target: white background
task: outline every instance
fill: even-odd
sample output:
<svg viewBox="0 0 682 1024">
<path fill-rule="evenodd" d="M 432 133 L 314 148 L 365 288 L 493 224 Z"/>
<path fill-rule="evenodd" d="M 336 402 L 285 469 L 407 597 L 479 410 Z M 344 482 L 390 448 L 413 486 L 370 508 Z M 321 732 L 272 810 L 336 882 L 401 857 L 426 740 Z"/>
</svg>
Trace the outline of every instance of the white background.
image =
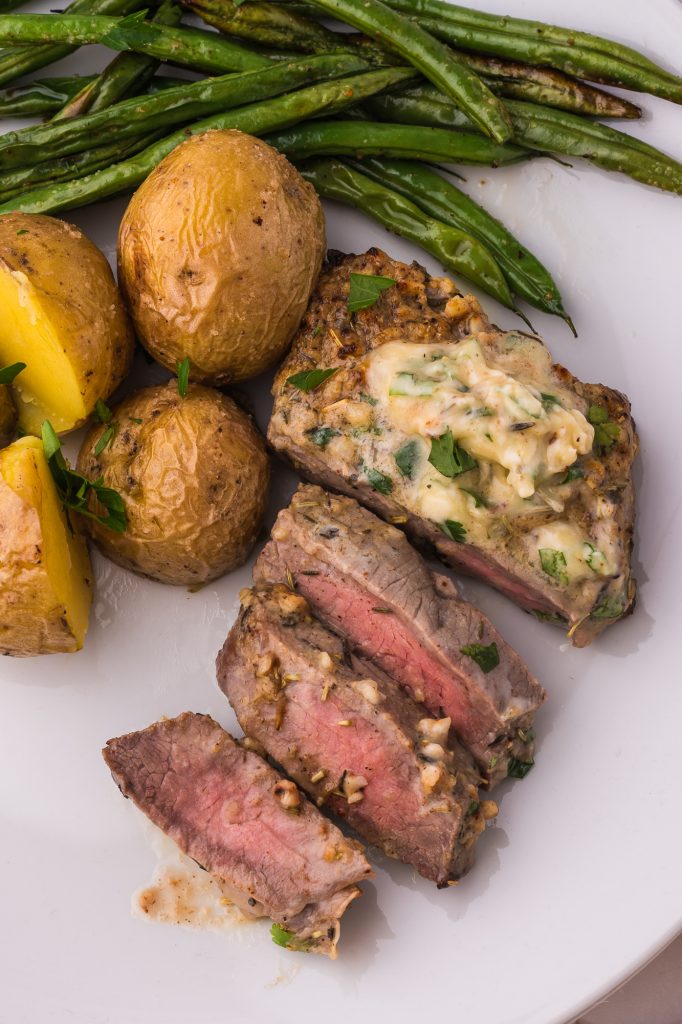
<svg viewBox="0 0 682 1024">
<path fill-rule="evenodd" d="M 235 720 L 214 682 L 213 661 L 235 613 L 237 592 L 249 579 L 248 567 L 195 594 L 139 580 L 96 557 L 97 594 L 85 652 L 0 665 L 0 835 L 0 1020 L 5 1024 L 208 1024 L 316 1020 L 330 1024 L 378 1014 L 395 1024 L 436 1016 L 479 1024 L 550 1024 L 569 1020 L 610 990 L 672 938 L 682 925 L 679 731 L 682 708 L 680 669 L 682 543 L 680 535 L 682 404 L 680 385 L 680 254 L 682 200 L 587 166 L 568 168 L 540 160 L 507 170 L 467 169 L 468 191 L 504 220 L 553 270 L 581 335 L 575 342 L 562 324 L 533 313 L 533 320 L 557 358 L 586 380 L 605 381 L 630 395 L 641 437 L 637 571 L 641 586 L 637 612 L 586 651 L 568 650 L 559 632 L 537 623 L 483 586 L 466 584 L 466 592 L 491 616 L 547 687 L 550 699 L 538 720 L 538 766 L 522 783 L 501 787 L 501 817 L 480 843 L 477 866 L 458 888 L 440 892 L 401 866 L 377 859 L 377 877 L 345 918 L 338 962 L 289 954 L 271 945 L 266 927 L 251 925 L 221 936 L 141 923 L 129 915 L 129 894 L 150 875 L 154 857 L 137 815 L 114 788 L 98 751 L 107 738 L 188 709 L 209 712 L 230 728 Z M 672 65 L 682 65 L 682 8 L 676 1 L 488 0 L 487 7 L 611 34 Z M 352 252 L 377 243 L 399 258 L 418 258 L 435 272 L 436 263 L 346 209 L 328 207 L 328 244 Z M 682 110 L 646 96 L 646 119 L 626 129 L 682 158 Z M 126 201 L 121 199 L 70 215 L 113 257 L 117 224 Z M 83 70 L 101 66 L 104 54 L 90 48 L 64 66 Z M 275 481 L 274 508 L 286 501 L 292 478 L 283 473 Z M 267 383 L 255 382 L 261 426 L 267 419 Z M 516 326 L 512 317 L 487 299 L 486 306 L 502 326 Z"/>
</svg>

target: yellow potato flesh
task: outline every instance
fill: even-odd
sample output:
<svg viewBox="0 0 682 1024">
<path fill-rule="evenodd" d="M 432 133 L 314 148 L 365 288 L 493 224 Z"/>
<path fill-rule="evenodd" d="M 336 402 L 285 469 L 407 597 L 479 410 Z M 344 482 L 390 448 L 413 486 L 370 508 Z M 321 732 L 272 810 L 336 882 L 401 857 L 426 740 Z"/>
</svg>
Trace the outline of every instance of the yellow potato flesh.
<svg viewBox="0 0 682 1024">
<path fill-rule="evenodd" d="M 70 530 L 39 440 L 34 437 L 23 437 L 0 453 L 0 652 L 23 656 L 47 653 L 76 651 L 82 647 L 87 629 L 91 597 L 91 565 L 83 536 Z"/>
<path fill-rule="evenodd" d="M 20 272 L 0 269 L 0 365 L 8 365 L 20 361 L 26 363 L 26 369 L 14 380 L 14 393 L 17 407 L 19 424 L 26 433 L 39 434 L 42 422 L 47 418 L 57 432 L 68 431 L 88 415 L 73 367 L 65 353 L 65 345 L 41 306 L 40 300 L 27 277 Z"/>
</svg>

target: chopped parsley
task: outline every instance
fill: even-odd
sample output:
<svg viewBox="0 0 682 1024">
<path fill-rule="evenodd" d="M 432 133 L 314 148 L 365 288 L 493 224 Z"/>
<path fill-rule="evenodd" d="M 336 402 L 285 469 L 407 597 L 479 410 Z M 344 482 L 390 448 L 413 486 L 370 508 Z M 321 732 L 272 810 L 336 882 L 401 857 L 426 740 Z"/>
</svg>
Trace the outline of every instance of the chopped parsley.
<svg viewBox="0 0 682 1024">
<path fill-rule="evenodd" d="M 461 653 L 475 661 L 484 673 L 488 673 L 498 666 L 500 662 L 499 651 L 496 643 L 492 642 L 490 645 L 472 644 L 460 648 Z"/>
<path fill-rule="evenodd" d="M 94 452 L 95 456 L 99 456 L 112 442 L 115 436 L 117 429 L 117 423 L 111 422 L 101 435 L 94 448 Z"/>
<path fill-rule="evenodd" d="M 608 596 L 591 612 L 591 617 L 597 619 L 614 619 L 619 617 L 623 614 L 624 608 L 624 603 L 622 597 L 616 597 Z"/>
<path fill-rule="evenodd" d="M 475 468 L 478 464 L 474 458 L 457 444 L 449 427 L 443 434 L 431 440 L 431 449 L 428 460 L 438 472 L 449 478 L 454 478 Z"/>
<path fill-rule="evenodd" d="M 374 468 L 368 467 L 365 470 L 368 481 L 373 489 L 383 494 L 390 494 L 393 488 L 393 482 L 391 477 Z"/>
<path fill-rule="evenodd" d="M 547 574 L 563 584 L 568 584 L 569 580 L 567 570 L 567 565 L 566 558 L 563 552 L 559 550 L 550 548 L 539 549 L 540 563 L 543 571 Z"/>
<path fill-rule="evenodd" d="M 21 236 L 27 233 L 28 233 L 28 229 L 21 229 L 16 232 L 16 236 Z"/>
<path fill-rule="evenodd" d="M 17 362 L 0 369 L 0 385 L 10 385 L 18 375 L 25 369 L 27 364 L 22 362 Z"/>
<path fill-rule="evenodd" d="M 439 526 L 443 533 L 451 539 L 461 543 L 466 540 L 467 531 L 461 522 L 452 520 L 447 520 L 442 523 Z"/>
<path fill-rule="evenodd" d="M 475 491 L 464 488 L 459 488 L 461 490 L 473 499 L 476 508 L 482 507 L 487 508 L 489 507 L 489 503 L 486 498 L 481 495 Z"/>
<path fill-rule="evenodd" d="M 350 287 L 347 302 L 349 313 L 372 307 L 383 292 L 397 283 L 394 279 L 382 276 L 350 273 Z"/>
<path fill-rule="evenodd" d="M 287 378 L 285 382 L 304 392 L 310 392 L 316 389 L 337 372 L 337 368 L 318 369 L 302 371 Z"/>
<path fill-rule="evenodd" d="M 295 937 L 294 933 L 287 930 L 275 923 L 273 923 L 271 929 L 271 935 L 273 942 L 285 948 L 289 946 L 291 942 Z"/>
<path fill-rule="evenodd" d="M 178 360 L 176 363 L 177 375 L 177 382 L 178 392 L 183 399 L 185 398 L 188 388 L 190 372 L 190 362 L 188 357 L 185 357 L 182 361 Z"/>
<path fill-rule="evenodd" d="M 100 423 L 105 424 L 109 423 L 112 419 L 112 412 L 105 402 L 100 399 L 98 399 L 95 404 L 95 414 Z"/>
<path fill-rule="evenodd" d="M 419 443 L 416 439 L 412 439 L 401 446 L 394 454 L 394 458 L 401 475 L 411 480 L 419 457 Z"/>
<path fill-rule="evenodd" d="M 507 776 L 520 779 L 525 777 L 534 765 L 534 760 L 523 761 L 513 756 L 509 758 Z"/>
<path fill-rule="evenodd" d="M 103 478 L 92 481 L 70 468 L 63 455 L 60 442 L 49 421 L 44 421 L 41 432 L 45 457 L 53 477 L 61 502 L 65 507 L 76 510 L 81 514 L 98 522 L 116 532 L 124 532 L 128 526 L 123 500 L 117 491 L 103 486 Z M 106 510 L 106 515 L 100 515 L 91 511 L 87 504 L 91 493 Z"/>
<path fill-rule="evenodd" d="M 555 396 L 551 394 L 540 392 L 543 407 L 547 410 L 551 409 L 554 405 L 561 405 L 559 399 Z"/>
<path fill-rule="evenodd" d="M 576 466 L 570 466 L 560 483 L 563 484 L 569 483 L 574 480 L 583 478 L 584 475 L 582 469 Z"/>
<path fill-rule="evenodd" d="M 358 397 L 361 401 L 365 402 L 374 407 L 378 404 L 378 400 L 372 396 L 364 392 L 360 392 Z"/>
<path fill-rule="evenodd" d="M 618 439 L 620 435 L 620 427 L 613 421 L 609 420 L 607 409 L 602 406 L 596 405 L 591 405 L 588 410 L 587 415 L 588 421 L 594 426 L 595 430 L 593 448 L 598 453 L 602 453 L 609 450 Z"/>
<path fill-rule="evenodd" d="M 323 449 L 327 447 L 332 438 L 339 435 L 339 431 L 327 426 L 318 426 L 305 431 L 306 436 L 310 438 L 311 442 L 315 445 Z"/>
</svg>

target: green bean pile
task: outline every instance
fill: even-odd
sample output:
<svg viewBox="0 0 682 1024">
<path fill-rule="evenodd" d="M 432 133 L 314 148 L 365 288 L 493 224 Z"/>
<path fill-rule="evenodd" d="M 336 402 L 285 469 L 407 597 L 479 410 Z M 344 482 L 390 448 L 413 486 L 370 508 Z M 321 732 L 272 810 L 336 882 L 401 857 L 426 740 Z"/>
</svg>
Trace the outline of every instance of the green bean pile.
<svg viewBox="0 0 682 1024">
<path fill-rule="evenodd" d="M 518 300 L 572 323 L 552 275 L 521 242 L 434 166 L 440 164 L 503 166 L 547 156 L 585 160 L 659 189 L 682 195 L 682 163 L 600 120 L 637 120 L 640 107 L 600 87 L 614 85 L 682 104 L 682 78 L 627 46 L 594 35 L 528 20 L 495 15 L 437 0 L 179 0 L 162 0 L 150 10 L 139 0 L 73 0 L 63 14 L 0 14 L 0 118 L 46 116 L 46 122 L 0 135 L 0 211 L 55 213 L 102 200 L 137 187 L 157 164 L 189 135 L 228 127 L 261 136 L 295 162 L 320 195 L 353 206 L 436 257 L 445 268 L 466 279 L 520 315 Z M 109 64 L 96 76 L 40 77 L 17 85 L 17 80 L 51 64 L 88 43 L 100 43 L 115 52 Z M 197 80 L 157 73 L 166 64 L 210 76 Z M 202 18 L 209 30 L 181 24 L 185 12 Z M 18 0 L 0 0 L 0 12 L 14 11 Z"/>
</svg>

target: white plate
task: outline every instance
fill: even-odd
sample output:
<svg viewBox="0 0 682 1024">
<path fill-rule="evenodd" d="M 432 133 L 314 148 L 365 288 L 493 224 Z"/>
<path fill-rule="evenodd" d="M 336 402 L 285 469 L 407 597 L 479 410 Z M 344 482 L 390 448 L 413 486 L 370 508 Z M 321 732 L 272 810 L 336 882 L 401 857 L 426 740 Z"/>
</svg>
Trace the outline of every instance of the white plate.
<svg viewBox="0 0 682 1024">
<path fill-rule="evenodd" d="M 605 381 L 630 395 L 640 433 L 637 569 L 641 590 L 635 614 L 583 652 L 567 648 L 560 632 L 537 623 L 485 587 L 467 583 L 466 591 L 492 618 L 548 688 L 549 701 L 538 719 L 538 766 L 524 781 L 503 787 L 500 818 L 480 842 L 477 866 L 459 887 L 440 892 L 404 867 L 380 860 L 375 881 L 345 918 L 338 962 L 284 952 L 270 942 L 267 926 L 251 925 L 220 935 L 140 922 L 129 915 L 130 893 L 150 876 L 154 856 L 138 815 L 113 786 L 99 752 L 105 739 L 187 709 L 209 712 L 230 729 L 235 719 L 214 681 L 213 659 L 235 614 L 238 589 L 249 580 L 248 567 L 196 594 L 139 580 L 97 557 L 97 595 L 84 653 L 1 664 L 2 739 L 0 754 L 1 861 L 0 886 L 2 1020 L 16 1024 L 194 1024 L 316 1020 L 331 1024 L 377 1016 L 393 1023 L 442 1018 L 481 1024 L 550 1024 L 567 1021 L 645 962 L 682 927 L 680 771 L 682 532 L 680 528 L 682 408 L 679 314 L 682 200 L 582 165 L 569 169 L 545 160 L 503 171 L 470 170 L 468 188 L 539 254 L 555 272 L 581 335 L 576 343 L 560 322 L 532 316 L 557 357 L 586 380 Z M 498 8 L 616 35 L 672 65 L 681 63 L 682 8 L 673 0 L 572 0 L 496 0 Z M 396 257 L 435 262 L 346 209 L 328 208 L 329 244 L 352 252 L 379 244 Z M 682 158 L 682 109 L 645 97 L 647 119 L 630 130 Z M 116 226 L 125 203 L 116 200 L 71 216 L 113 257 Z M 274 487 L 275 506 L 287 499 L 293 478 L 282 471 Z M 264 426 L 268 407 L 266 382 L 253 384 Z M 79 54 L 77 69 L 101 65 L 101 52 Z M 513 325 L 513 318 L 486 300 L 499 323 Z"/>
</svg>

